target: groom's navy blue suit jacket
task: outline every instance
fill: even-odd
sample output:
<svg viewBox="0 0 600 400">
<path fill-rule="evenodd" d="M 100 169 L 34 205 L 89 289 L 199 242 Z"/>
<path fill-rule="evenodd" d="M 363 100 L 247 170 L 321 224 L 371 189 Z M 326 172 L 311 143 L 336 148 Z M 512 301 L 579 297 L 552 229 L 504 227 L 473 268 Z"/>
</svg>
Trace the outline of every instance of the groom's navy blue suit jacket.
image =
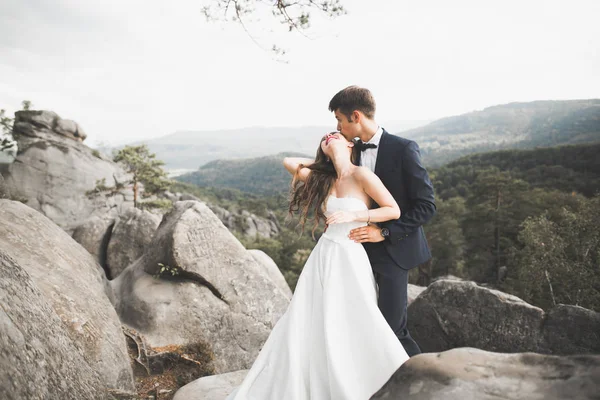
<svg viewBox="0 0 600 400">
<path fill-rule="evenodd" d="M 380 259 L 381 252 L 387 252 L 398 267 L 408 270 L 417 266 L 430 259 L 431 255 L 422 226 L 434 215 L 436 210 L 433 187 L 426 170 L 421 163 L 419 148 L 417 144 L 413 141 L 390 134 L 384 130 L 379 144 L 375 169 L 375 173 L 391 193 L 401 209 L 401 216 L 398 220 L 388 221 L 380 224 L 381 227 L 389 228 L 390 237 L 379 243 L 365 243 L 365 248 L 371 259 Z M 380 264 L 377 268 L 386 268 Z"/>
</svg>

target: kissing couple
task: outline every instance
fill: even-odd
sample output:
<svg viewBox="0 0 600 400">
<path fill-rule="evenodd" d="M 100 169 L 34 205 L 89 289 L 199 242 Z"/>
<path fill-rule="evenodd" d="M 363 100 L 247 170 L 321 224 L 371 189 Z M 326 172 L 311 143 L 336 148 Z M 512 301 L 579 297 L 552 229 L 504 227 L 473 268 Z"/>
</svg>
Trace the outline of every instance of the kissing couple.
<svg viewBox="0 0 600 400">
<path fill-rule="evenodd" d="M 289 212 L 300 212 L 300 223 L 303 228 L 312 210 L 314 216 L 313 231 L 323 219 L 328 226 L 312 251 L 301 273 L 292 299 L 287 310 L 275 326 L 242 384 L 228 396 L 226 400 L 367 400 L 383 386 L 401 365 L 421 351 L 407 330 L 407 295 L 409 270 L 432 258 L 422 227 L 434 214 L 436 209 L 432 184 L 421 162 L 418 145 L 414 142 L 388 133 L 375 122 L 375 102 L 370 90 L 351 85 L 337 93 L 330 101 L 329 108 L 337 120 L 337 132 L 329 133 L 321 139 L 315 159 L 286 158 L 283 165 L 293 176 Z"/>
</svg>

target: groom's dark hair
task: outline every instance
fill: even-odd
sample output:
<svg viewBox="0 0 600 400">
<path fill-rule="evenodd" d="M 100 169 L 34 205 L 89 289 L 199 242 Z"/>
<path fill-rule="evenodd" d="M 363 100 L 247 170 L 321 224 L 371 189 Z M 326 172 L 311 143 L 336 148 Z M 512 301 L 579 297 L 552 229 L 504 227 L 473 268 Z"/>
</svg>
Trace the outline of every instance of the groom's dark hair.
<svg viewBox="0 0 600 400">
<path fill-rule="evenodd" d="M 355 86 L 349 86 L 337 93 L 330 101 L 329 106 L 329 111 L 334 112 L 337 110 L 346 116 L 350 122 L 353 111 L 356 110 L 361 111 L 367 118 L 372 119 L 374 118 L 376 106 L 374 98 L 372 94 L 368 89 Z"/>
</svg>

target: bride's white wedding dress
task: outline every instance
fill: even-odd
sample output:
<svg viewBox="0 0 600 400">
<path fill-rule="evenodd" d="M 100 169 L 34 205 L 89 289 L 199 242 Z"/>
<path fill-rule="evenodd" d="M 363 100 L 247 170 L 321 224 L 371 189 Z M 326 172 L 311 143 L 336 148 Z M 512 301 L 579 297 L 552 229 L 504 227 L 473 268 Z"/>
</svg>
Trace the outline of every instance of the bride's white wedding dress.
<svg viewBox="0 0 600 400">
<path fill-rule="evenodd" d="M 288 309 L 275 326 L 242 384 L 226 400 L 367 400 L 385 384 L 391 376 L 409 357 L 377 307 L 376 286 L 368 257 L 362 245 L 348 239 L 349 230 L 366 224 L 359 222 L 330 225 L 312 251 L 299 278 L 296 289 Z M 367 209 L 366 205 L 358 198 L 328 196 L 325 216 L 340 210 L 356 211 Z"/>
</svg>

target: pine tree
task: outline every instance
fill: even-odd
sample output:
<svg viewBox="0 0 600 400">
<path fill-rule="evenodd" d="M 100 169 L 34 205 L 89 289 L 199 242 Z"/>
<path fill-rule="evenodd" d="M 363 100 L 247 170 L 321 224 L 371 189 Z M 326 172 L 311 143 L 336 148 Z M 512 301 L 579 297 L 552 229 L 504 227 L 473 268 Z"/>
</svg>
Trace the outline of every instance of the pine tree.
<svg viewBox="0 0 600 400">
<path fill-rule="evenodd" d="M 127 146 L 117 152 L 112 160 L 124 165 L 126 171 L 132 175 L 131 180 L 127 183 L 132 185 L 134 196 L 134 207 L 138 207 L 138 199 L 140 191 L 140 182 L 143 186 L 143 195 L 148 196 L 159 193 L 165 190 L 171 185 L 167 177 L 167 173 L 163 170 L 164 162 L 156 159 L 156 155 L 150 152 L 146 145 L 141 145 L 137 146 Z"/>
</svg>

